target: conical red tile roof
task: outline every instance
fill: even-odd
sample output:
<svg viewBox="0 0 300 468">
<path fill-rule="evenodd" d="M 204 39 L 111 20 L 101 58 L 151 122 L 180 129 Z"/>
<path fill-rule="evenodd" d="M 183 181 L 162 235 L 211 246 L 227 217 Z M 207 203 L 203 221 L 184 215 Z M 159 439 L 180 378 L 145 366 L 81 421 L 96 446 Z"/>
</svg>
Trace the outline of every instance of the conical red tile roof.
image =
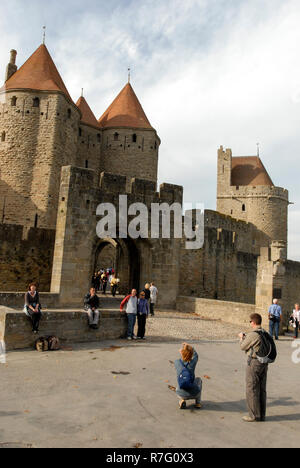
<svg viewBox="0 0 300 468">
<path fill-rule="evenodd" d="M 70 100 L 71 98 L 67 89 L 56 67 L 46 46 L 43 43 L 24 64 L 16 73 L 12 75 L 1 89 L 1 91 L 7 90 L 24 89 L 31 89 L 41 91 L 62 91 Z"/>
<path fill-rule="evenodd" d="M 261 160 L 258 156 L 253 157 L 232 157 L 232 179 L 231 186 L 272 186 L 274 185 L 268 173 Z"/>
<path fill-rule="evenodd" d="M 152 129 L 152 127 L 130 83 L 128 83 L 106 111 L 99 120 L 101 127 L 107 128 L 122 127 Z"/>
<path fill-rule="evenodd" d="M 76 104 L 77 106 L 80 110 L 82 114 L 82 116 L 81 121 L 86 124 L 96 127 L 99 127 L 99 124 L 95 116 L 92 111 L 87 102 L 83 96 L 81 96 L 77 102 Z"/>
</svg>

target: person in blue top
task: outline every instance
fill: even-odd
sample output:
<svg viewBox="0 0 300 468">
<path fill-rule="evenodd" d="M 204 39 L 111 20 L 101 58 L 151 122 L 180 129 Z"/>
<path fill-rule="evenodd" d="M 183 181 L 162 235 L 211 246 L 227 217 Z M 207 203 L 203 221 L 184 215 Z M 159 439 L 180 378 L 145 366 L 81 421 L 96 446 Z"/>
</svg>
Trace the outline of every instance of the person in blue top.
<svg viewBox="0 0 300 468">
<path fill-rule="evenodd" d="M 145 340 L 146 324 L 147 318 L 149 315 L 149 302 L 146 298 L 146 296 L 145 292 L 142 292 L 138 301 L 137 309 L 138 327 L 138 339 L 143 340 Z"/>
<path fill-rule="evenodd" d="M 272 304 L 269 309 L 269 334 L 273 337 L 275 332 L 275 339 L 278 340 L 279 338 L 280 325 L 282 318 L 282 309 L 278 304 L 278 300 L 274 299 Z"/>
<path fill-rule="evenodd" d="M 182 358 L 175 361 L 175 369 L 176 367 L 178 385 L 176 391 L 176 393 L 180 400 L 179 405 L 180 409 L 186 409 L 186 400 L 195 400 L 195 407 L 201 410 L 202 406 L 201 404 L 202 388 L 202 380 L 199 378 L 195 378 L 195 371 L 198 361 L 198 355 L 195 349 L 190 345 L 186 343 L 183 343 L 182 347 L 179 352 Z M 193 383 L 189 389 L 183 389 L 179 387 L 179 379 L 185 366 L 191 374 Z"/>
</svg>

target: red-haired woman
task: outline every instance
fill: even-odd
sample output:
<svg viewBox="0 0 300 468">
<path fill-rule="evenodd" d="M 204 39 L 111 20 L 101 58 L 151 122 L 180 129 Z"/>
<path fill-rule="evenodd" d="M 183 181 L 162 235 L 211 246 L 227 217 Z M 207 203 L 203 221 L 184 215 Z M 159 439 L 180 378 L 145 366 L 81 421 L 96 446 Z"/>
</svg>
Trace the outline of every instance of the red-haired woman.
<svg viewBox="0 0 300 468">
<path fill-rule="evenodd" d="M 178 386 L 176 390 L 177 395 L 180 400 L 179 405 L 180 409 L 186 409 L 186 400 L 195 400 L 195 407 L 199 409 L 203 406 L 201 405 L 202 387 L 202 380 L 199 378 L 195 378 L 195 371 L 198 361 L 198 355 L 195 349 L 190 345 L 184 342 L 180 351 L 181 359 L 175 361 L 175 367 L 177 372 Z M 186 379 L 186 383 L 184 384 L 185 379 Z"/>
<path fill-rule="evenodd" d="M 29 285 L 29 289 L 25 296 L 25 306 L 24 310 L 26 314 L 31 320 L 33 328 L 33 333 L 36 334 L 39 332 L 39 324 L 42 316 L 41 309 L 39 294 L 37 290 L 37 284 L 33 283 Z"/>
</svg>

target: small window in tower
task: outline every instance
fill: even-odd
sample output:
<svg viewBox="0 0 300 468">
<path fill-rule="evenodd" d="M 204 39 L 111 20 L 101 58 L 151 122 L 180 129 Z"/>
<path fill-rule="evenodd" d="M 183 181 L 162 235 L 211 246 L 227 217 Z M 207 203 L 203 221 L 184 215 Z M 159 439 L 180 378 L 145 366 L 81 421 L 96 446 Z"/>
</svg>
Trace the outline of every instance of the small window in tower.
<svg viewBox="0 0 300 468">
<path fill-rule="evenodd" d="M 157 150 L 157 142 L 155 142 L 155 150 Z"/>
<path fill-rule="evenodd" d="M 71 109 L 68 109 L 68 114 L 67 112 L 68 118 L 69 119 L 70 119 L 72 114 Z"/>
<path fill-rule="evenodd" d="M 118 141 L 119 139 L 119 135 L 120 134 L 116 133 L 114 135 L 114 141 Z"/>
<path fill-rule="evenodd" d="M 242 206 L 242 211 L 245 212 L 246 211 L 246 207 L 244 203 Z"/>
<path fill-rule="evenodd" d="M 85 162 L 85 168 L 88 169 L 89 167 L 89 162 L 87 159 Z"/>
<path fill-rule="evenodd" d="M 81 138 L 82 134 L 82 130 L 83 129 L 79 128 L 79 135 Z"/>
<path fill-rule="evenodd" d="M 37 228 L 38 224 L 38 214 L 35 215 L 34 227 Z"/>
<path fill-rule="evenodd" d="M 97 140 L 99 144 L 101 141 L 101 134 L 97 134 Z"/>
<path fill-rule="evenodd" d="M 2 132 L 1 137 L 1 142 L 5 142 L 6 138 L 6 133 L 4 132 L 6 131 Z"/>
<path fill-rule="evenodd" d="M 137 143 L 137 135 L 135 134 L 133 134 L 132 138 L 132 142 L 135 143 Z"/>
<path fill-rule="evenodd" d="M 11 102 L 11 106 L 14 107 L 16 106 L 17 102 L 17 98 L 15 95 L 13 98 L 12 96 Z"/>
<path fill-rule="evenodd" d="M 33 107 L 37 108 L 40 107 L 40 99 L 36 97 L 36 98 L 33 99 Z"/>
</svg>

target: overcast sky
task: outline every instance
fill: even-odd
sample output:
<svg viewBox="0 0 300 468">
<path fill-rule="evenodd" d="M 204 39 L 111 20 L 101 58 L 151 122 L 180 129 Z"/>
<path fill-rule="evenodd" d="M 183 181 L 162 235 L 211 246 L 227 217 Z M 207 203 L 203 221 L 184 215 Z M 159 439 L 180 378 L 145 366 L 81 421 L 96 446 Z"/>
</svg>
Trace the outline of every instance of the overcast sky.
<svg viewBox="0 0 300 468">
<path fill-rule="evenodd" d="M 77 100 L 83 86 L 85 96 L 98 119 L 126 83 L 128 65 L 132 70 L 132 84 L 151 123 L 157 130 L 161 140 L 159 180 L 184 186 L 186 202 L 204 202 L 207 209 L 216 209 L 216 174 L 217 150 L 220 145 L 232 148 L 234 156 L 255 155 L 257 141 L 261 148 L 261 157 L 275 185 L 287 188 L 290 192 L 290 200 L 296 204 L 289 207 L 289 258 L 300 260 L 300 191 L 299 182 L 300 160 L 299 156 L 300 78 L 300 0 L 108 0 L 12 0 L 0 3 L 0 65 L 3 78 L 11 47 L 17 49 L 19 67 L 42 42 L 42 25 L 47 25 L 47 46 L 73 99 Z"/>
</svg>

